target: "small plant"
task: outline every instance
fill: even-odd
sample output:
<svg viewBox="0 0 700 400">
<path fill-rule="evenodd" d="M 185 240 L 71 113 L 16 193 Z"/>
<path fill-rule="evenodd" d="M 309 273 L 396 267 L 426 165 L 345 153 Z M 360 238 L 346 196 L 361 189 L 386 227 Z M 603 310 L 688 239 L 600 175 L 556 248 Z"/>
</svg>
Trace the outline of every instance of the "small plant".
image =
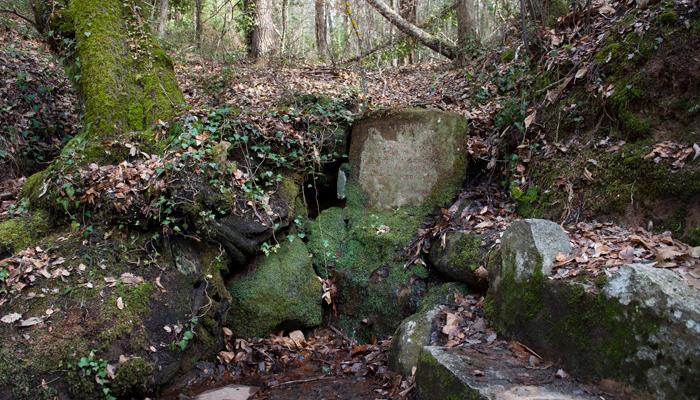
<svg viewBox="0 0 700 400">
<path fill-rule="evenodd" d="M 101 388 L 105 399 L 108 400 L 116 400 L 116 398 L 109 387 L 109 377 L 108 362 L 103 359 L 98 359 L 94 356 L 96 351 L 92 350 L 87 357 L 82 357 L 77 364 L 78 368 L 87 376 L 95 375 L 95 380 Z"/>
</svg>

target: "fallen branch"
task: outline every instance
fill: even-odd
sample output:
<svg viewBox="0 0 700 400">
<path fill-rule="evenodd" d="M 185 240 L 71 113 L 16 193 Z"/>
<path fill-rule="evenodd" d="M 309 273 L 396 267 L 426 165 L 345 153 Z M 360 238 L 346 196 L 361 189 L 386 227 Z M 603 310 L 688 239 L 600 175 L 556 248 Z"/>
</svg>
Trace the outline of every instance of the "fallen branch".
<svg viewBox="0 0 700 400">
<path fill-rule="evenodd" d="M 0 9 L 0 13 L 4 13 L 13 15 L 25 21 L 31 25 L 31 26 L 36 28 L 36 23 L 31 19 L 21 14 L 14 9 Z"/>
</svg>

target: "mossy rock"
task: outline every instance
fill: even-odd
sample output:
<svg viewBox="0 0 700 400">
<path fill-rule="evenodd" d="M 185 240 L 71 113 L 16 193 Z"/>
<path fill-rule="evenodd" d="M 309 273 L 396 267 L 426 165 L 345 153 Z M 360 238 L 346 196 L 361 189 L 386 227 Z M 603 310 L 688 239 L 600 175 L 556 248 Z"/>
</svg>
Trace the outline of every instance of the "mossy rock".
<svg viewBox="0 0 700 400">
<path fill-rule="evenodd" d="M 533 250 L 524 239 L 522 231 L 512 231 L 510 227 L 504 235 L 500 266 L 494 273 L 487 303 L 487 312 L 494 326 L 503 334 L 523 342 L 545 357 L 560 362 L 564 368 L 582 378 L 595 381 L 605 378 L 626 382 L 639 389 L 661 397 L 691 398 L 698 389 L 688 382 L 697 382 L 700 356 L 700 329 L 695 321 L 700 320 L 700 293 L 672 272 L 645 265 L 624 266 L 602 281 L 585 275 L 569 280 L 549 280 L 551 270 L 547 266 L 551 261 L 551 256 Z M 568 249 L 561 245 L 560 251 L 566 253 Z"/>
<path fill-rule="evenodd" d="M 150 235 L 138 232 L 105 231 L 99 225 L 90 236 L 64 230 L 42 238 L 41 246 L 48 255 L 66 260 L 60 265 L 71 274 L 60 279 L 45 279 L 40 276 L 20 293 L 22 302 L 6 302 L 0 306 L 0 316 L 18 312 L 23 318 L 40 317 L 44 322 L 27 328 L 19 328 L 12 324 L 0 324 L 0 336 L 4 339 L 0 353 L 0 398 L 49 398 L 94 399 L 102 396 L 102 388 L 78 366 L 79 360 L 94 351 L 94 358 L 117 366 L 115 379 L 105 384 L 113 393 L 123 398 L 140 398 L 150 396 L 200 359 L 211 359 L 222 347 L 221 329 L 230 297 L 224 287 L 217 259 L 223 264 L 227 263 L 225 255 L 220 255 L 218 247 L 177 238 L 165 242 L 153 241 Z M 166 332 L 163 327 L 181 324 L 184 331 L 195 331 L 195 335 L 182 349 L 179 345 L 183 333 Z M 143 282 L 109 284 L 104 278 L 119 279 L 124 272 L 143 278 Z M 178 270 L 178 263 L 195 266 L 185 275 Z M 120 356 L 126 356 L 130 361 L 119 365 Z M 35 296 L 26 296 L 30 292 L 42 294 Z M 46 312 L 47 308 L 54 311 L 49 317 Z M 49 383 L 46 388 L 42 387 L 42 380 Z"/>
<path fill-rule="evenodd" d="M 27 216 L 20 216 L 0 223 L 0 255 L 9 252 L 17 252 L 25 249 L 33 245 L 45 234 L 50 230 L 50 223 L 48 214 L 44 211 L 39 210 Z"/>
<path fill-rule="evenodd" d="M 418 364 L 420 354 L 424 346 L 430 345 L 431 338 L 435 330 L 435 319 L 439 315 L 444 304 L 450 304 L 454 302 L 454 297 L 456 293 L 466 294 L 467 290 L 466 286 L 456 283 L 447 283 L 431 288 L 421 302 L 418 312 L 404 319 L 392 337 L 389 353 L 389 366 L 391 370 L 406 376 L 410 376 L 413 370 Z"/>
<path fill-rule="evenodd" d="M 443 247 L 441 241 L 437 240 L 433 242 L 429 256 L 429 260 L 432 267 L 449 279 L 468 284 L 471 287 L 477 289 L 485 289 L 488 285 L 488 275 L 481 276 L 476 273 L 477 269 L 482 266 L 486 266 L 487 256 L 486 251 L 482 251 L 481 246 L 482 241 L 480 236 L 467 232 L 461 232 L 451 231 L 446 234 L 445 243 L 445 247 Z"/>
<path fill-rule="evenodd" d="M 349 335 L 364 341 L 370 340 L 374 336 L 387 336 L 392 334 L 403 318 L 414 313 L 425 290 L 425 279 L 429 276 L 425 267 L 417 265 L 406 267 L 403 250 L 412 240 L 426 215 L 426 210 L 418 208 L 409 208 L 393 211 L 372 211 L 362 207 L 350 206 L 343 209 L 333 208 L 325 210 L 310 224 L 309 248 L 313 256 L 314 265 L 320 276 L 330 276 L 334 278 L 339 291 L 336 300 L 339 316 L 338 326 Z"/>
<path fill-rule="evenodd" d="M 351 177 L 366 196 L 368 207 L 379 210 L 388 210 L 400 207 L 415 207 L 419 206 L 434 207 L 446 206 L 452 199 L 466 178 L 467 164 L 465 148 L 469 122 L 460 115 L 436 110 L 412 108 L 381 110 L 367 116 L 354 125 L 351 134 L 350 162 L 352 166 Z"/>
<path fill-rule="evenodd" d="M 228 286 L 232 297 L 232 303 L 228 314 L 230 326 L 235 335 L 241 337 L 262 337 L 280 330 L 289 330 L 314 327 L 322 322 L 322 307 L 321 303 L 322 289 L 321 284 L 313 269 L 309 253 L 304 243 L 298 238 L 290 242 L 285 240 L 276 252 L 258 257 L 248 266 L 246 271 L 235 277 Z"/>
</svg>

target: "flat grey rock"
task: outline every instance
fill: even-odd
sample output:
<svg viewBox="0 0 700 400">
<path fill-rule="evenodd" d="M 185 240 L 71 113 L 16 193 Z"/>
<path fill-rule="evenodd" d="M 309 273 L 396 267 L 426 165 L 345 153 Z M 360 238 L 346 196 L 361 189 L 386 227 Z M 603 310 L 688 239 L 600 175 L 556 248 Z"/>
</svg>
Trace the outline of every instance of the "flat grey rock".
<svg viewBox="0 0 700 400">
<path fill-rule="evenodd" d="M 416 376 L 418 400 L 467 399 L 508 400 L 514 399 L 549 400 L 589 400 L 600 399 L 598 388 L 580 385 L 570 378 L 556 378 L 556 368 L 528 368 L 527 364 L 513 356 L 508 350 L 502 348 L 484 349 L 457 348 L 451 349 L 433 346 L 425 346 L 422 353 Z"/>
</svg>

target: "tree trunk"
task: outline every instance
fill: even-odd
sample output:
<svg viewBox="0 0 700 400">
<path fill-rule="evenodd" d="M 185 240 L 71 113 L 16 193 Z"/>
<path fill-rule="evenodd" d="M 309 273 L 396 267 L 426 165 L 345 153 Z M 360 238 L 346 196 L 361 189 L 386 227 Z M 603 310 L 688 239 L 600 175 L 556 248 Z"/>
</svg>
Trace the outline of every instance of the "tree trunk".
<svg viewBox="0 0 700 400">
<path fill-rule="evenodd" d="M 400 0 L 399 7 L 400 11 L 400 15 L 407 21 L 414 25 L 417 25 L 417 13 L 416 0 Z M 415 51 L 412 49 L 406 58 L 406 64 L 412 64 L 414 61 Z"/>
<path fill-rule="evenodd" d="M 450 59 L 455 59 L 458 53 L 456 48 L 452 45 L 424 31 L 406 20 L 388 6 L 381 0 L 366 0 L 369 4 L 391 23 L 404 33 L 408 35 L 427 47 Z"/>
<path fill-rule="evenodd" d="M 158 23 L 158 30 L 157 28 L 158 37 L 162 39 L 165 37 L 168 19 L 169 13 L 169 0 L 160 0 L 160 9 Z"/>
<path fill-rule="evenodd" d="M 250 54 L 253 59 L 256 60 L 270 55 L 274 48 L 274 25 L 272 16 L 273 8 L 272 0 L 256 0 L 255 5 L 255 26 L 252 33 Z"/>
<path fill-rule="evenodd" d="M 201 48 L 202 40 L 202 22 L 203 0 L 195 0 L 195 41 L 197 49 Z"/>
<path fill-rule="evenodd" d="M 327 16 L 327 11 L 326 0 L 315 0 L 315 23 L 316 27 L 315 31 L 316 35 L 316 42 L 317 52 L 319 60 L 323 61 L 327 58 L 328 52 Z"/>
<path fill-rule="evenodd" d="M 98 159 L 107 158 L 107 153 L 101 155 L 98 147 L 104 150 L 105 142 L 109 140 L 129 142 L 134 133 L 148 131 L 157 120 L 168 121 L 185 102 L 177 84 L 172 63 L 151 33 L 146 21 L 139 11 L 143 9 L 132 2 L 126 3 L 122 0 L 61 0 L 53 3 L 42 0 L 31 0 L 40 32 L 53 34 L 49 39 L 52 49 L 65 59 L 69 76 L 73 77 L 84 106 L 82 142 L 89 142 L 92 154 Z M 75 39 L 75 45 L 66 45 L 70 42 L 63 39 Z M 119 155 L 114 152 L 109 152 L 113 158 Z"/>
<path fill-rule="evenodd" d="M 476 31 L 476 22 L 473 16 L 475 10 L 473 0 L 457 0 L 455 4 L 458 22 L 458 44 L 459 58 L 461 63 L 464 63 L 470 59 L 479 43 Z"/>
<path fill-rule="evenodd" d="M 282 0 L 281 9 L 282 16 L 281 21 L 282 25 L 281 38 L 281 53 L 285 53 L 287 41 L 288 31 L 288 6 L 289 0 Z"/>
</svg>

